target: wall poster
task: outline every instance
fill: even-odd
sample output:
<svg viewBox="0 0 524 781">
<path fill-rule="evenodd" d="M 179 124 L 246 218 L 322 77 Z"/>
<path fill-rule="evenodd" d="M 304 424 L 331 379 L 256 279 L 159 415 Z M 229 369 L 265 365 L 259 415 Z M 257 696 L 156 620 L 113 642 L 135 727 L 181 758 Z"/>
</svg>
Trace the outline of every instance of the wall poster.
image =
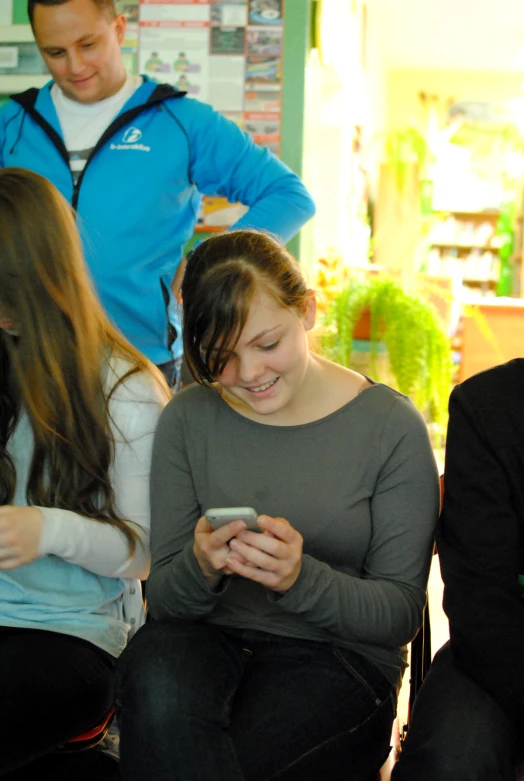
<svg viewBox="0 0 524 781">
<path fill-rule="evenodd" d="M 284 0 L 133 0 L 117 0 L 120 12 L 125 12 L 129 23 L 138 22 L 138 70 L 161 82 L 169 83 L 193 97 L 210 104 L 250 134 L 256 143 L 280 155 Z M 241 204 L 230 204 L 223 197 L 204 197 L 197 230 L 218 230 L 235 222 L 246 210 Z"/>
</svg>

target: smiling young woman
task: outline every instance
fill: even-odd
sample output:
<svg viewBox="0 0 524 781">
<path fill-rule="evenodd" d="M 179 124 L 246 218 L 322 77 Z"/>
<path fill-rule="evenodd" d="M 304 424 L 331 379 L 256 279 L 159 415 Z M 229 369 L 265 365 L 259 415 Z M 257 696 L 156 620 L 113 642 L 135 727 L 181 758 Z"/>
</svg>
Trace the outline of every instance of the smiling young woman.
<svg viewBox="0 0 524 781">
<path fill-rule="evenodd" d="M 148 602 L 153 620 L 141 629 L 124 654 L 119 668 L 117 702 L 121 732 L 121 770 L 124 780 L 198 778 L 202 781 L 309 781 L 320 778 L 360 781 L 378 769 L 388 752 L 398 687 L 405 664 L 405 647 L 420 626 L 438 506 L 438 477 L 425 425 L 410 401 L 399 393 L 329 361 L 309 350 L 308 335 L 315 322 L 315 299 L 293 258 L 275 240 L 250 230 L 217 235 L 202 244 L 191 254 L 182 286 L 186 358 L 197 382 L 177 395 L 164 411 L 155 439 L 152 475 L 152 569 L 148 585 Z M 260 532 L 249 531 L 241 518 L 214 530 L 203 515 L 208 508 L 254 507 Z"/>
</svg>

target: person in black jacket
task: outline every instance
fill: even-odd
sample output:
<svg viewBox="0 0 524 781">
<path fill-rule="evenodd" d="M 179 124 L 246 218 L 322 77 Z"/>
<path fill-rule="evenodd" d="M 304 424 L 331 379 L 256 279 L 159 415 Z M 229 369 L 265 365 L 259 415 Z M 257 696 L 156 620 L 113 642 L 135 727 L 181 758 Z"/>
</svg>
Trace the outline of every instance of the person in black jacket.
<svg viewBox="0 0 524 781">
<path fill-rule="evenodd" d="M 445 487 L 443 508 L 437 534 L 437 543 L 445 589 L 443 606 L 450 620 L 450 641 L 438 652 L 415 703 L 412 722 L 404 750 L 392 776 L 392 781 L 449 781 L 515 781 L 515 767 L 523 758 L 524 742 L 524 359 L 517 359 L 478 374 L 457 387 L 451 395 L 445 467 Z"/>
</svg>

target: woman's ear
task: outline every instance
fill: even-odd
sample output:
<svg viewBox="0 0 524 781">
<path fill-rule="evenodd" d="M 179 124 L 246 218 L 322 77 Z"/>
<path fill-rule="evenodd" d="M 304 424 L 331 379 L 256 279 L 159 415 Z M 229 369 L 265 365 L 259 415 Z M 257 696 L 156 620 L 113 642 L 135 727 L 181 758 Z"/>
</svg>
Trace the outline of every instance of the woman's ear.
<svg viewBox="0 0 524 781">
<path fill-rule="evenodd" d="M 317 309 L 316 300 L 316 293 L 311 289 L 307 291 L 308 295 L 308 298 L 304 315 L 303 320 L 305 330 L 307 331 L 311 330 L 314 326 L 316 321 L 316 313 Z"/>
</svg>

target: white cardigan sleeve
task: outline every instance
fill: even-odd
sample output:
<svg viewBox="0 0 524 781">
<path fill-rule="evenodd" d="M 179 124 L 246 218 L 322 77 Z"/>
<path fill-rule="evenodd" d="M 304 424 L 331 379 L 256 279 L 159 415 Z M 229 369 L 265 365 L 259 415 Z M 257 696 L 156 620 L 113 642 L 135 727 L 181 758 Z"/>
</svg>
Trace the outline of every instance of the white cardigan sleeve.
<svg viewBox="0 0 524 781">
<path fill-rule="evenodd" d="M 131 558 L 127 540 L 120 530 L 106 523 L 96 521 L 67 510 L 40 507 L 44 519 L 39 549 L 40 555 L 55 555 L 102 576 L 145 579 L 149 573 L 150 557 L 149 531 L 150 520 L 149 483 L 153 437 L 160 414 L 167 401 L 151 377 L 144 374 L 134 374 L 115 390 L 109 405 L 112 431 L 115 442 L 114 457 L 109 476 L 113 486 L 117 513 L 136 531 L 138 538 L 135 553 Z M 110 388 L 118 375 L 125 373 L 127 366 L 112 366 Z"/>
</svg>

